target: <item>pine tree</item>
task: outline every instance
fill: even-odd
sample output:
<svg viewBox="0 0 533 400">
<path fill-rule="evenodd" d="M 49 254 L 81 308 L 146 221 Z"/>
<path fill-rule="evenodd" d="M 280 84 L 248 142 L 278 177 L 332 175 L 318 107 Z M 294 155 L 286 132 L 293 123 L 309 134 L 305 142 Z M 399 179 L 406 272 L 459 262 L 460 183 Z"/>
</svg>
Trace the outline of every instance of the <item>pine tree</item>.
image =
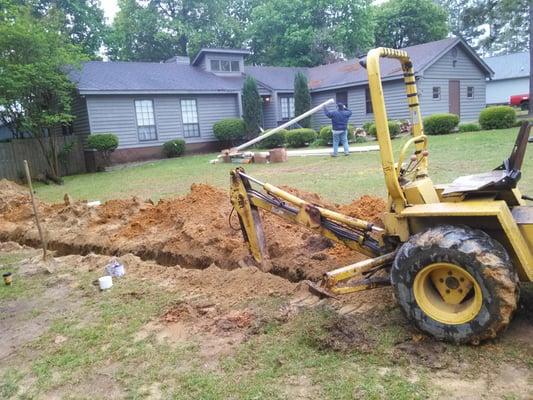
<svg viewBox="0 0 533 400">
<path fill-rule="evenodd" d="M 301 115 L 310 109 L 311 103 L 311 98 L 308 85 L 307 78 L 302 72 L 298 72 L 295 77 L 294 84 L 295 110 L 295 116 Z M 300 125 L 305 128 L 309 128 L 311 125 L 311 117 L 307 117 L 299 122 Z"/>
<path fill-rule="evenodd" d="M 260 131 L 260 127 L 262 123 L 262 101 L 258 89 L 256 81 L 253 77 L 249 76 L 244 81 L 242 94 L 243 112 L 243 117 L 246 127 L 246 133 L 248 138 L 256 137 Z"/>
</svg>

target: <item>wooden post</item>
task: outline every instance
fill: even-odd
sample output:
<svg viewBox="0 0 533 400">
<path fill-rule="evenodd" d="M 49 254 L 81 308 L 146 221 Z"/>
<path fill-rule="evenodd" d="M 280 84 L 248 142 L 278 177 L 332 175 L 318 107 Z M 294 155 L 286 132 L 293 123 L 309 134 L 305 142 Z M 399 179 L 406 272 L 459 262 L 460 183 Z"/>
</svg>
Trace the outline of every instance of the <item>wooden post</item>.
<svg viewBox="0 0 533 400">
<path fill-rule="evenodd" d="M 43 260 L 47 260 L 47 243 L 42 230 L 40 223 L 37 209 L 34 196 L 32 182 L 29 167 L 27 160 L 24 160 L 24 164 L 26 176 L 29 187 L 32 205 L 33 210 L 36 223 L 39 235 L 42 243 L 43 249 Z"/>
</svg>

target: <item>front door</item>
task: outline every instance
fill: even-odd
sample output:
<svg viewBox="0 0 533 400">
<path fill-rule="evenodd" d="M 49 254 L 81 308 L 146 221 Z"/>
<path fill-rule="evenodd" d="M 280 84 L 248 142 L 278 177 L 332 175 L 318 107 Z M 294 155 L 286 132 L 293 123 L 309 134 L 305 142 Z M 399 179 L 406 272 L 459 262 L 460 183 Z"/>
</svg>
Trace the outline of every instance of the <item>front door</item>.
<svg viewBox="0 0 533 400">
<path fill-rule="evenodd" d="M 454 114 L 460 116 L 460 80 L 449 80 L 449 113 Z"/>
</svg>

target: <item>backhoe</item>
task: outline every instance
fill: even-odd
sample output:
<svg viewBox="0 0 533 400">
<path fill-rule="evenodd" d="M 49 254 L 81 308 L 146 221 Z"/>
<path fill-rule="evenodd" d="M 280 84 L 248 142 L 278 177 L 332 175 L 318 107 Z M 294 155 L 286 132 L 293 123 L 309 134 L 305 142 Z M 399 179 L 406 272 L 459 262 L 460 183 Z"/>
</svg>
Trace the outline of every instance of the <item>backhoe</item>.
<svg viewBox="0 0 533 400">
<path fill-rule="evenodd" d="M 496 336 L 507 327 L 518 304 L 520 282 L 531 282 L 533 278 L 533 207 L 525 204 L 532 198 L 521 194 L 517 187 L 528 141 L 530 125 L 527 121 L 522 125 L 509 158 L 490 172 L 460 177 L 449 184 L 435 185 L 428 174 L 428 138 L 424 132 L 413 65 L 405 51 L 377 47 L 368 53 L 366 65 L 382 165 L 388 196 L 387 208 L 381 227 L 307 202 L 274 186 L 249 176 L 240 167 L 231 172 L 231 202 L 237 213 L 244 238 L 255 261 L 266 269 L 269 264 L 261 222 L 260 210 L 273 213 L 286 220 L 300 225 L 368 256 L 366 260 L 326 273 L 322 281 L 311 285 L 315 292 L 332 296 L 392 284 L 398 302 L 408 318 L 421 330 L 439 339 L 459 343 L 476 343 Z M 401 65 L 412 127 L 412 137 L 404 144 L 395 160 L 390 137 L 380 72 L 380 58 L 396 59 Z"/>
</svg>

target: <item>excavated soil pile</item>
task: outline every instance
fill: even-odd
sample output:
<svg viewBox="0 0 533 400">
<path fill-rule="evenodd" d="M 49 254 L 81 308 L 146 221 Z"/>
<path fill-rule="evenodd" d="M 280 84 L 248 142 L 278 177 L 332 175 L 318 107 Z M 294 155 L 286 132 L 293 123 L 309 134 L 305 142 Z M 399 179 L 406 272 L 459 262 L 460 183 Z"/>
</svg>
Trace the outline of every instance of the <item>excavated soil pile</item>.
<svg viewBox="0 0 533 400">
<path fill-rule="evenodd" d="M 29 197 L 28 190 L 23 187 L 5 179 L 0 179 L 0 213 L 3 214 L 9 213 L 12 210 L 22 205 L 29 204 Z"/>
<path fill-rule="evenodd" d="M 166 265 L 180 265 L 187 268 L 205 269 L 214 263 L 222 269 L 234 269 L 252 263 L 239 230 L 235 231 L 229 224 L 231 208 L 227 192 L 204 184 L 193 184 L 187 196 L 161 200 L 156 204 L 136 198 L 109 201 L 98 207 L 88 207 L 85 202 L 49 205 L 41 202 L 38 207 L 50 247 L 62 254 L 87 254 L 92 251 L 109 255 L 120 255 L 128 253 Z M 294 281 L 319 278 L 325 271 L 363 259 L 360 254 L 335 246 L 328 240 L 305 229 L 285 222 L 275 215 L 263 213 L 263 224 L 273 273 Z M 26 189 L 8 181 L 0 181 L 0 240 L 11 240 L 35 246 L 39 243 L 28 195 Z M 293 189 L 288 189 L 293 193 L 311 202 L 344 212 L 351 216 L 379 223 L 379 217 L 386 206 L 381 199 L 365 196 L 347 205 L 339 206 L 325 203 L 319 196 Z M 233 215 L 231 225 L 238 227 L 237 217 Z"/>
</svg>

